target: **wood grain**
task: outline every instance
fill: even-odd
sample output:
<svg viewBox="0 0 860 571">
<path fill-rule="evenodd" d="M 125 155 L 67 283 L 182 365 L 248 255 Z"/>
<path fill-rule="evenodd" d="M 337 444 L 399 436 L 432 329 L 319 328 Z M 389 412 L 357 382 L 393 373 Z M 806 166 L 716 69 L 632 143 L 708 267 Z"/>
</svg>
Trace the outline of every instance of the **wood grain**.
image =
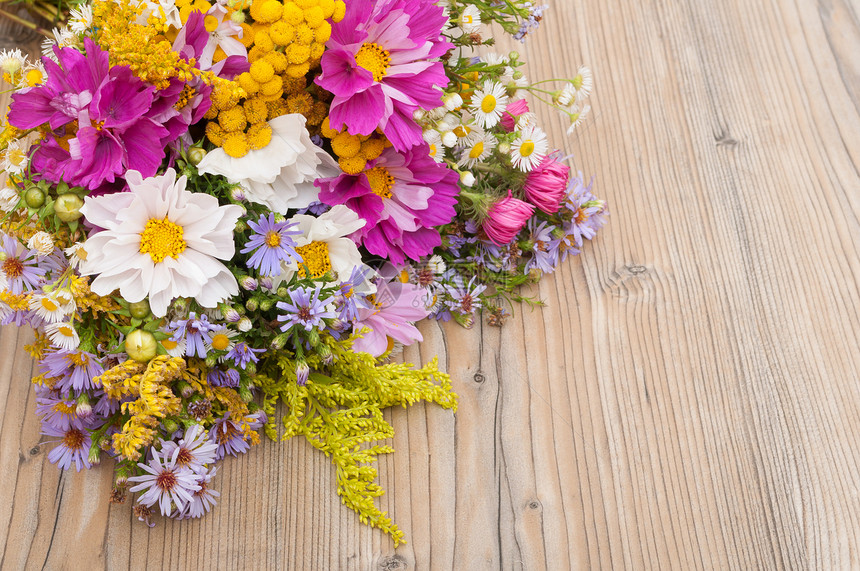
<svg viewBox="0 0 860 571">
<path fill-rule="evenodd" d="M 579 62 L 591 64 L 596 80 L 592 117 L 568 144 L 578 169 L 596 176 L 596 191 L 610 202 L 611 222 L 584 252 L 532 290 L 548 303 L 545 309 L 522 310 L 503 328 L 424 325 L 425 343 L 405 351 L 406 360 L 423 363 L 439 353 L 462 399 L 457 416 L 431 406 L 391 411 L 396 453 L 381 460 L 380 482 L 389 492 L 381 500 L 410 541 L 395 550 L 388 537 L 364 527 L 337 499 L 331 463 L 304 442 L 265 443 L 240 459 L 226 461 L 217 479 L 223 500 L 213 514 L 194 522 L 163 522 L 151 530 L 133 520 L 129 506 L 107 506 L 111 470 L 61 474 L 46 460 L 28 380 L 32 366 L 21 349 L 29 334 L 4 327 L 0 344 L 0 568 L 28 568 L 519 569 L 620 568 L 651 569 L 860 568 L 860 347 L 860 57 L 860 4 L 850 0 L 557 1 L 524 50 L 532 77 L 573 75 Z M 565 125 L 552 113 L 540 112 L 555 142 L 562 142 Z"/>
</svg>

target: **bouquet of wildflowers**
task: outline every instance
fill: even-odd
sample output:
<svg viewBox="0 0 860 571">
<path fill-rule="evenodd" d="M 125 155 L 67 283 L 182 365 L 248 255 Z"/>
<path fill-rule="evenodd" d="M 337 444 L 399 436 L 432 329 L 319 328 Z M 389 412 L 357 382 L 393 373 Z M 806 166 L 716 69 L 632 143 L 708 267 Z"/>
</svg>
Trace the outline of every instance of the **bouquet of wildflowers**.
<svg viewBox="0 0 860 571">
<path fill-rule="evenodd" d="M 387 359 L 397 347 L 422 340 L 415 323 L 426 318 L 453 319 L 469 327 L 483 306 L 493 324 L 501 324 L 519 285 L 539 278 L 581 247 L 601 227 L 606 208 L 550 147 L 525 96 L 558 108 L 575 128 L 587 113 L 592 77 L 585 67 L 571 80 L 531 83 L 522 75 L 519 55 L 486 53 L 485 27 L 493 23 L 520 40 L 537 26 L 544 9 L 523 1 L 339 0 L 96 0 L 71 9 L 65 26 L 54 30 L 37 60 L 13 50 L 0 54 L 3 77 L 15 90 L 0 139 L 4 181 L 0 195 L 0 320 L 35 329 L 35 342 L 27 348 L 39 365 L 33 383 L 44 434 L 57 442 L 48 457 L 62 469 L 87 469 L 110 457 L 117 471 L 111 501 L 121 503 L 132 492 L 138 519 L 201 517 L 218 502 L 217 469 L 223 458 L 247 452 L 265 434 L 274 439 L 303 435 L 337 464 L 339 495 L 363 520 L 402 541 L 402 532 L 373 502 L 381 493 L 372 461 L 392 448 L 378 442 L 393 435 L 381 409 L 426 400 L 454 410 L 457 398 L 435 360 L 421 369 Z"/>
</svg>

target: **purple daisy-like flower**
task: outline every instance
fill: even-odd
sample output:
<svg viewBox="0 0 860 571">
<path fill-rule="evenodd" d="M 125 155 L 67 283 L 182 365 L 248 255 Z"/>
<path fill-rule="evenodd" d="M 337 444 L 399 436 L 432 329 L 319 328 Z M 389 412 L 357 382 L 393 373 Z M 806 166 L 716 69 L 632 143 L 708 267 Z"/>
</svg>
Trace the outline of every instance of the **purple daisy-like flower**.
<svg viewBox="0 0 860 571">
<path fill-rule="evenodd" d="M 43 423 L 42 428 L 42 434 L 49 436 L 60 437 L 59 445 L 53 448 L 48 455 L 48 460 L 64 470 L 69 469 L 73 463 L 78 472 L 84 467 L 88 469 L 92 467 L 88 459 L 89 451 L 92 443 L 89 431 L 82 427 L 72 425 L 65 430 Z"/>
<path fill-rule="evenodd" d="M 77 401 L 69 395 L 63 395 L 59 391 L 36 385 L 36 413 L 40 418 L 44 426 L 49 426 L 60 431 L 68 431 L 72 426 L 80 429 L 84 428 L 84 421 L 92 417 L 92 408 L 81 410 L 90 414 L 79 414 Z"/>
<path fill-rule="evenodd" d="M 47 271 L 45 267 L 41 266 L 37 258 L 37 252 L 25 247 L 14 237 L 4 233 L 0 245 L 0 288 L 7 289 L 12 293 L 18 295 L 26 291 L 30 291 L 38 287 Z"/>
<path fill-rule="evenodd" d="M 407 257 L 417 261 L 442 243 L 438 227 L 449 223 L 456 214 L 455 209 L 459 187 L 457 174 L 446 166 L 435 162 L 429 155 L 426 143 L 401 153 L 392 148 L 385 149 L 378 158 L 368 163 L 364 171 L 356 175 L 341 174 L 337 177 L 320 179 L 314 183 L 321 189 L 319 199 L 331 205 L 345 204 L 367 223 L 352 236 L 372 253 L 386 258 L 396 265 L 403 265 Z"/>
<path fill-rule="evenodd" d="M 210 370 L 207 376 L 207 381 L 211 386 L 222 387 L 238 387 L 240 383 L 240 374 L 237 370 L 232 368 L 222 369 L 217 367 Z"/>
<path fill-rule="evenodd" d="M 299 287 L 293 290 L 289 291 L 290 301 L 278 302 L 275 307 L 286 312 L 278 316 L 277 320 L 285 323 L 280 327 L 283 332 L 294 326 L 299 326 L 310 332 L 313 328 L 324 329 L 326 324 L 323 320 L 336 318 L 337 314 L 333 311 L 328 310 L 327 306 L 335 301 L 331 296 L 320 300 L 321 286 L 319 284 L 314 288 Z"/>
<path fill-rule="evenodd" d="M 72 390 L 78 391 L 89 390 L 95 388 L 92 379 L 103 373 L 104 368 L 96 355 L 83 351 L 54 350 L 46 354 L 40 363 L 41 371 L 51 377 L 56 377 L 60 379 L 54 384 L 54 388 L 64 392 Z"/>
<path fill-rule="evenodd" d="M 225 355 L 225 359 L 231 359 L 236 365 L 244 370 L 249 362 L 257 363 L 260 359 L 255 354 L 265 352 L 265 349 L 257 349 L 250 347 L 246 342 L 240 342 L 235 344 L 233 348 Z"/>
<path fill-rule="evenodd" d="M 359 308 L 369 309 L 370 305 L 366 300 L 366 293 L 357 290 L 366 287 L 367 281 L 373 270 L 366 266 L 357 266 L 353 270 L 349 278 L 340 284 L 340 297 L 338 302 L 340 306 L 338 318 L 343 321 L 355 321 L 358 317 Z"/>
<path fill-rule="evenodd" d="M 392 348 L 395 341 L 408 345 L 416 341 L 424 339 L 414 324 L 429 315 L 426 305 L 428 290 L 411 283 L 401 283 L 396 276 L 389 279 L 381 278 L 376 281 L 377 291 L 374 305 L 367 309 L 361 308 L 354 324 L 354 331 L 365 330 L 361 338 L 356 339 L 353 345 L 353 350 L 366 352 L 378 357 Z"/>
<path fill-rule="evenodd" d="M 345 127 L 351 134 L 369 135 L 379 127 L 395 148 L 401 151 L 422 143 L 422 131 L 413 118 L 413 112 L 420 108 L 431 109 L 441 106 L 441 91 L 435 88 L 447 86 L 448 80 L 440 61 L 431 61 L 443 55 L 453 46 L 440 35 L 447 22 L 443 9 L 430 0 L 351 0 L 347 5 L 345 18 L 332 26 L 332 33 L 321 60 L 322 75 L 316 80 L 317 84 L 334 95 L 330 110 L 330 124 L 333 129 L 341 130 Z"/>
<path fill-rule="evenodd" d="M 194 492 L 190 501 L 185 506 L 183 510 L 174 513 L 177 519 L 199 518 L 209 512 L 216 503 L 220 493 L 210 487 L 211 481 L 217 470 L 214 466 L 210 471 L 197 474 L 196 481 L 200 489 Z"/>
<path fill-rule="evenodd" d="M 161 515 L 168 516 L 173 510 L 171 503 L 175 504 L 177 510 L 181 511 L 192 498 L 192 494 L 200 489 L 195 473 L 190 469 L 176 464 L 181 450 L 177 447 L 168 455 L 155 454 L 148 464 L 138 463 L 138 467 L 144 470 L 146 474 L 128 478 L 128 482 L 139 482 L 128 490 L 132 492 L 145 491 L 138 499 L 138 503 L 148 507 L 158 502 Z"/>
<path fill-rule="evenodd" d="M 473 276 L 467 284 L 463 284 L 461 279 L 455 280 L 454 283 L 444 285 L 444 291 L 452 298 L 445 303 L 450 309 L 450 310 L 465 316 L 471 315 L 482 306 L 479 295 L 486 289 L 485 285 L 479 283 L 475 283 L 476 278 Z"/>
<path fill-rule="evenodd" d="M 302 259 L 295 249 L 296 244 L 292 236 L 301 235 L 301 231 L 295 229 L 295 224 L 288 221 L 276 222 L 273 212 L 267 215 L 262 215 L 257 222 L 249 221 L 248 225 L 255 232 L 240 252 L 245 254 L 254 252 L 247 262 L 247 267 L 257 269 L 263 274 L 269 276 L 278 276 L 281 272 L 281 262 L 289 262 L 293 259 Z"/>
<path fill-rule="evenodd" d="M 206 471 L 205 466 L 214 462 L 217 448 L 217 444 L 209 440 L 207 431 L 198 423 L 186 429 L 183 438 L 177 441 L 170 440 L 161 442 L 161 456 L 172 458 L 176 450 L 179 450 L 175 462 L 178 467 L 185 467 L 200 475 Z"/>
<path fill-rule="evenodd" d="M 149 116 L 155 95 L 155 88 L 136 77 L 128 66 L 109 66 L 108 51 L 103 50 L 89 38 L 85 38 L 86 56 L 73 48 L 54 49 L 59 63 L 42 58 L 49 76 L 45 85 L 22 90 L 14 95 L 9 114 L 9 123 L 21 129 L 33 129 L 47 122 L 56 131 L 37 148 L 32 161 L 33 170 L 54 183 L 63 180 L 69 184 L 94 190 L 123 176 L 127 170 L 137 170 L 145 177 L 154 175 L 164 156 L 164 145 L 170 137 L 169 131 Z M 76 121 L 76 128 L 71 128 L 71 121 Z"/>
<path fill-rule="evenodd" d="M 572 215 L 570 220 L 563 225 L 563 229 L 566 235 L 572 237 L 575 248 L 582 248 L 583 238 L 591 240 L 605 223 L 606 207 L 605 202 L 597 199 L 591 192 L 591 184 L 584 186 L 581 174 L 577 177 L 571 180 L 568 190 L 568 194 L 563 206 Z"/>
<path fill-rule="evenodd" d="M 531 254 L 524 267 L 524 272 L 528 273 L 531 269 L 536 268 L 542 272 L 547 273 L 552 273 L 558 262 L 558 249 L 554 245 L 552 231 L 556 228 L 545 221 L 538 223 L 537 219 L 533 218 L 528 224 L 529 234 L 528 240 L 533 246 Z"/>
<path fill-rule="evenodd" d="M 207 353 L 205 346 L 206 342 L 212 342 L 209 333 L 211 326 L 205 313 L 198 318 L 195 312 L 190 312 L 187 319 L 170 322 L 169 327 L 175 330 L 174 335 L 170 339 L 175 342 L 181 342 L 184 338 L 186 345 L 186 356 L 190 357 L 197 356 L 201 358 L 205 358 Z"/>
<path fill-rule="evenodd" d="M 250 446 L 246 439 L 246 436 L 239 426 L 230 419 L 230 414 L 228 411 L 221 419 L 217 420 L 210 430 L 209 435 L 210 440 L 218 444 L 218 448 L 216 452 L 216 460 L 220 460 L 228 454 L 236 456 L 240 453 L 244 453 L 248 451 Z M 260 411 L 246 417 L 247 425 L 251 430 L 256 430 L 262 426 L 266 418 L 264 412 Z"/>
</svg>

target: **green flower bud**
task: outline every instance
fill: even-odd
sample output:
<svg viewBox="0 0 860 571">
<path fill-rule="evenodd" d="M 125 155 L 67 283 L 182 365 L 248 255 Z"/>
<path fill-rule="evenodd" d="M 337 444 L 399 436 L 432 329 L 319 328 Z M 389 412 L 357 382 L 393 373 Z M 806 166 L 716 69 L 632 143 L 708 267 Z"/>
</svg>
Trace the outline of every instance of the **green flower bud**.
<svg viewBox="0 0 860 571">
<path fill-rule="evenodd" d="M 33 186 L 27 190 L 24 196 L 27 206 L 33 208 L 37 208 L 41 207 L 44 203 L 46 198 L 44 193 L 37 187 Z"/>
<path fill-rule="evenodd" d="M 74 194 L 63 194 L 54 202 L 54 210 L 58 218 L 64 222 L 72 222 L 78 219 L 82 216 L 80 209 L 84 203 L 80 197 Z"/>
<path fill-rule="evenodd" d="M 143 319 L 149 315 L 150 311 L 150 307 L 148 301 L 145 299 L 140 301 L 131 303 L 129 306 L 129 311 L 132 317 L 139 319 Z"/>
<path fill-rule="evenodd" d="M 188 161 L 195 166 L 199 164 L 207 154 L 205 150 L 199 147 L 192 147 L 187 154 Z"/>
<path fill-rule="evenodd" d="M 157 353 L 157 342 L 152 333 L 141 329 L 137 329 L 130 332 L 125 341 L 125 350 L 131 359 L 139 362 L 146 363 L 155 357 Z"/>
</svg>

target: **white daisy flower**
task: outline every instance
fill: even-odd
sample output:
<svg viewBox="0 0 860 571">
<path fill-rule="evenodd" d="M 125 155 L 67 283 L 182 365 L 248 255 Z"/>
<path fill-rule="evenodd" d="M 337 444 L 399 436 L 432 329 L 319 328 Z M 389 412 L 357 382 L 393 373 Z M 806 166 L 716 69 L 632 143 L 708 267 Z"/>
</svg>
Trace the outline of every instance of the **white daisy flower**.
<svg viewBox="0 0 860 571">
<path fill-rule="evenodd" d="M 228 351 L 232 349 L 234 345 L 233 339 L 238 335 L 238 332 L 231 330 L 225 326 L 221 326 L 221 329 L 211 329 L 209 332 L 209 338 L 204 338 L 204 343 L 207 353 L 213 350 L 222 351 Z"/>
<path fill-rule="evenodd" d="M 502 64 L 506 64 L 509 60 L 507 56 L 499 54 L 495 52 L 489 52 L 482 55 L 481 58 L 488 66 L 493 66 Z"/>
<path fill-rule="evenodd" d="M 68 351 L 72 351 L 78 347 L 80 340 L 77 332 L 72 323 L 68 322 L 49 323 L 45 327 L 45 332 L 54 347 Z"/>
<path fill-rule="evenodd" d="M 182 335 L 178 341 L 174 341 L 172 337 L 175 332 L 164 328 L 160 331 L 171 336 L 171 337 L 161 340 L 160 343 L 171 357 L 185 357 L 187 346 L 186 337 Z"/>
<path fill-rule="evenodd" d="M 48 233 L 44 231 L 39 231 L 31 236 L 27 243 L 28 248 L 36 251 L 39 257 L 43 257 L 51 254 L 54 250 L 54 242 L 52 236 Z"/>
<path fill-rule="evenodd" d="M 471 171 L 466 170 L 461 172 L 459 177 L 459 181 L 462 186 L 467 187 L 472 187 L 475 183 L 476 179 L 474 175 Z"/>
<path fill-rule="evenodd" d="M 28 146 L 23 140 L 11 140 L 3 153 L 3 159 L 0 168 L 11 174 L 19 174 L 25 171 L 29 163 L 28 150 Z"/>
<path fill-rule="evenodd" d="M 486 81 L 481 90 L 476 90 L 473 95 L 469 109 L 473 114 L 478 125 L 485 128 L 489 128 L 497 124 L 506 107 L 508 101 L 508 97 L 504 87 L 499 83 L 491 81 Z"/>
<path fill-rule="evenodd" d="M 528 172 L 538 166 L 546 154 L 548 149 L 548 143 L 546 134 L 538 127 L 534 126 L 528 126 L 520 132 L 518 137 L 511 145 L 511 159 L 514 166 L 524 172 Z"/>
<path fill-rule="evenodd" d="M 467 34 L 471 34 L 479 32 L 481 28 L 481 22 L 480 11 L 473 5 L 468 5 L 463 11 L 455 23 Z"/>
<path fill-rule="evenodd" d="M 80 5 L 76 8 L 72 8 L 70 11 L 68 22 L 69 29 L 76 34 L 82 34 L 88 30 L 93 24 L 93 13 L 92 8 L 88 5 Z"/>
<path fill-rule="evenodd" d="M 331 271 L 338 280 L 349 280 L 355 267 L 364 267 L 357 245 L 348 236 L 365 225 L 365 221 L 359 218 L 357 214 L 344 205 L 336 205 L 332 209 L 318 217 L 307 215 L 296 215 L 290 219 L 303 234 L 294 237 L 297 245 L 294 250 L 302 257 L 302 265 L 293 260 L 288 263 L 282 261 L 282 273 L 275 278 L 275 287 L 292 278 L 293 274 L 298 272 L 304 278 L 306 274 L 305 265 L 309 269 L 311 277 L 318 278 Z"/>
<path fill-rule="evenodd" d="M 287 114 L 273 119 L 268 122 L 272 130 L 272 141 L 264 148 L 251 151 L 241 158 L 229 157 L 221 147 L 209 152 L 197 166 L 199 172 L 225 176 L 232 183 L 240 183 L 246 188 L 246 197 L 249 201 L 265 205 L 274 212 L 286 214 L 288 210 L 304 208 L 317 201 L 319 190 L 313 183 L 317 178 L 337 176 L 341 172 L 337 164 L 331 156 L 312 142 L 305 126 L 305 117 L 299 114 Z"/>
<path fill-rule="evenodd" d="M 57 323 L 64 320 L 70 313 L 74 311 L 74 302 L 72 299 L 72 308 L 69 312 L 68 298 L 68 294 L 62 295 L 60 289 L 46 294 L 38 294 L 31 297 L 28 304 L 30 310 L 34 311 L 40 318 L 49 323 Z"/>
<path fill-rule="evenodd" d="M 443 94 L 442 99 L 444 108 L 448 111 L 453 111 L 459 108 L 463 105 L 463 101 L 462 96 L 458 93 L 448 93 L 444 95 Z"/>
<path fill-rule="evenodd" d="M 78 40 L 77 35 L 64 26 L 52 29 L 54 38 L 47 38 L 42 41 L 42 54 L 52 60 L 57 61 L 56 56 L 53 49 L 55 45 L 60 48 L 77 46 Z"/>
<path fill-rule="evenodd" d="M 6 183 L 0 188 L 0 208 L 4 212 L 11 212 L 18 204 L 20 200 L 20 196 L 18 190 L 14 187 L 10 185 L 10 181 L 7 179 Z"/>
<path fill-rule="evenodd" d="M 69 261 L 69 265 L 74 269 L 79 269 L 81 263 L 87 259 L 87 253 L 83 242 L 78 242 L 63 250 Z"/>
<path fill-rule="evenodd" d="M 428 129 L 422 132 L 422 136 L 425 142 L 429 145 L 437 145 L 441 144 L 441 136 L 438 130 L 432 129 Z"/>
<path fill-rule="evenodd" d="M 127 171 L 126 176 L 130 191 L 87 198 L 81 211 L 90 224 L 105 229 L 90 235 L 85 243 L 86 259 L 81 261 L 80 270 L 83 275 L 97 275 L 89 287 L 99 295 L 108 295 L 118 289 L 125 300 L 133 304 L 148 297 L 151 310 L 156 317 L 164 316 L 171 301 L 178 297 L 191 297 L 204 307 L 214 307 L 220 302 L 238 293 L 238 284 L 232 273 L 220 260 L 231 260 L 235 251 L 233 230 L 244 209 L 236 205 L 219 206 L 217 198 L 203 193 L 193 193 L 186 190 L 186 177 L 177 178 L 174 169 L 168 169 L 165 175 L 143 179 L 138 171 Z"/>
<path fill-rule="evenodd" d="M 428 145 L 428 154 L 435 162 L 440 163 L 444 162 L 445 157 L 444 156 L 445 152 L 443 147 L 440 144 L 432 143 Z"/>
<path fill-rule="evenodd" d="M 574 131 L 583 121 L 590 111 L 590 106 L 586 105 L 580 110 L 576 108 L 569 114 L 570 124 L 567 130 L 567 135 L 571 135 Z"/>
<path fill-rule="evenodd" d="M 23 55 L 20 49 L 17 48 L 13 49 L 5 50 L 0 51 L 0 70 L 13 76 L 24 67 L 26 60 L 26 56 Z"/>
<path fill-rule="evenodd" d="M 463 123 L 451 130 L 458 137 L 456 147 L 459 149 L 470 147 L 479 141 L 484 140 L 485 132 L 481 127 L 476 124 L 467 124 Z"/>
<path fill-rule="evenodd" d="M 28 61 L 22 71 L 21 77 L 18 82 L 18 87 L 22 88 L 33 87 L 43 84 L 47 77 L 47 73 L 41 59 L 33 61 Z"/>
<path fill-rule="evenodd" d="M 576 88 L 572 85 L 567 85 L 561 90 L 555 100 L 557 104 L 565 108 L 575 102 L 576 96 Z"/>
<path fill-rule="evenodd" d="M 482 133 L 481 138 L 477 140 L 471 145 L 464 148 L 461 155 L 458 165 L 465 168 L 471 168 L 477 164 L 485 161 L 491 154 L 497 143 L 497 139 L 489 133 Z"/>
<path fill-rule="evenodd" d="M 454 131 L 447 131 L 441 134 L 441 139 L 442 145 L 449 148 L 454 147 L 457 143 L 458 139 L 457 135 L 452 132 Z"/>
<path fill-rule="evenodd" d="M 572 81 L 571 85 L 575 90 L 575 102 L 580 103 L 590 96 L 593 86 L 593 76 L 591 70 L 585 66 L 581 66 Z"/>
<path fill-rule="evenodd" d="M 433 255 L 428 259 L 426 263 L 427 267 L 431 269 L 432 272 L 438 276 L 444 274 L 447 268 L 446 264 L 443 258 L 439 255 Z"/>
</svg>

